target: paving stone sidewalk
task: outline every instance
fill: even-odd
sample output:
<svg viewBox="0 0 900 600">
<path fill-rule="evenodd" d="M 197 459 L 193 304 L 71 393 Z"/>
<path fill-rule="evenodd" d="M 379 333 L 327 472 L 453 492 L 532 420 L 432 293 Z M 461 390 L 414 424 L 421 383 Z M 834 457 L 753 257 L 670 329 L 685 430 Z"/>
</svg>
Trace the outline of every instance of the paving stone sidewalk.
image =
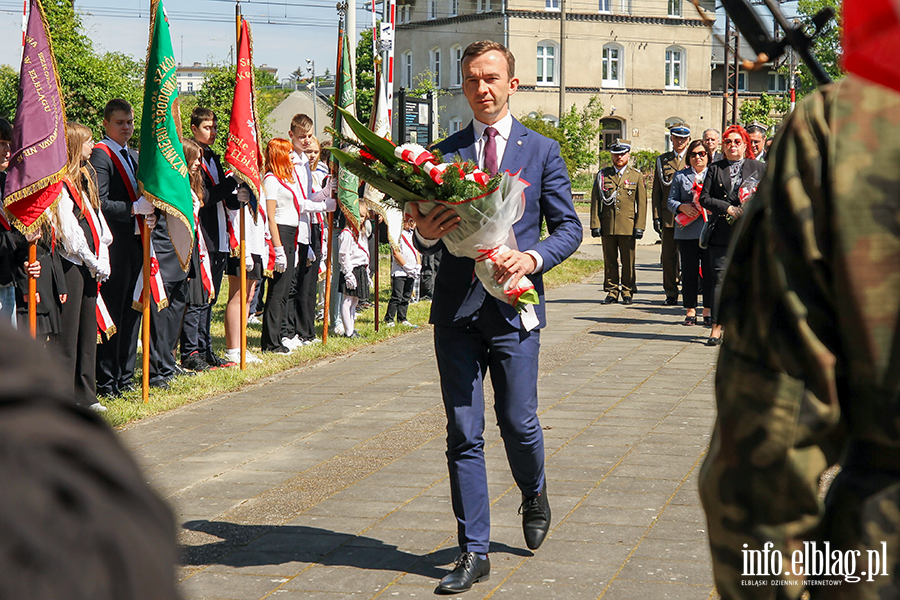
<svg viewBox="0 0 900 600">
<path fill-rule="evenodd" d="M 139 423 L 121 433 L 153 484 L 174 508 L 185 552 L 180 574 L 185 599 L 258 599 L 431 598 L 438 580 L 450 569 L 457 551 L 444 452 L 445 425 L 430 328 L 422 330 L 335 360 L 293 370 L 272 382 L 200 402 Z M 553 511 L 552 532 L 536 554 L 525 549 L 518 512 L 521 497 L 510 475 L 498 430 L 489 412 L 485 436 L 492 510 L 492 578 L 461 596 L 468 600 L 513 598 L 630 600 L 652 598 L 703 599 L 714 597 L 705 521 L 697 496 L 697 473 L 706 452 L 715 411 L 712 391 L 716 350 L 703 344 L 708 329 L 682 326 L 683 308 L 663 307 L 658 246 L 638 248 L 638 293 L 634 306 L 602 305 L 601 280 L 551 290 L 547 297 L 549 327 L 543 331 L 539 384 L 541 421 L 545 430 L 548 494 Z M 581 252 L 596 255 L 599 245 L 588 238 Z"/>
</svg>

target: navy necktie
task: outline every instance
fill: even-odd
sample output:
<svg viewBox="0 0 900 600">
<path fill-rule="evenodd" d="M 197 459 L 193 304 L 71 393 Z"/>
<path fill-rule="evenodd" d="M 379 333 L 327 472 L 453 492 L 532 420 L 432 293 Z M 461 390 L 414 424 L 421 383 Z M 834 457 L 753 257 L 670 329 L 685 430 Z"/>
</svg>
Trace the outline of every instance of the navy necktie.
<svg viewBox="0 0 900 600">
<path fill-rule="evenodd" d="M 132 171 L 132 173 L 136 174 L 136 167 L 134 163 L 133 159 L 130 154 L 126 148 L 121 148 L 120 152 L 125 159 Z"/>
<path fill-rule="evenodd" d="M 484 165 L 485 169 L 492 177 L 496 175 L 499 170 L 497 151 L 497 147 L 495 138 L 499 132 L 494 128 L 489 126 L 484 131 L 484 135 L 487 136 L 484 149 Z"/>
</svg>

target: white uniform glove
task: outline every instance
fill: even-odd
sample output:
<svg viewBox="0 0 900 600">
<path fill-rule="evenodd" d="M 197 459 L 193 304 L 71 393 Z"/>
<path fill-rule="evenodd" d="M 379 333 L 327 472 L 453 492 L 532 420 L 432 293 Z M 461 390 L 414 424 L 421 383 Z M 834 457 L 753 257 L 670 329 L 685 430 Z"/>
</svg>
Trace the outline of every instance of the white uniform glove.
<svg viewBox="0 0 900 600">
<path fill-rule="evenodd" d="M 345 274 L 345 281 L 348 289 L 357 289 L 357 282 L 355 277 L 352 272 Z"/>
<path fill-rule="evenodd" d="M 308 245 L 307 258 L 307 266 L 311 265 L 315 262 L 316 256 L 315 258 L 315 253 L 312 247 Z"/>
<path fill-rule="evenodd" d="M 299 253 L 295 247 L 294 260 L 294 266 L 295 270 L 298 267 L 299 263 Z"/>
<path fill-rule="evenodd" d="M 249 252 L 245 252 L 245 271 L 252 271 L 254 267 L 254 260 L 253 255 Z"/>
<path fill-rule="evenodd" d="M 374 283 L 373 278 L 371 273 L 367 270 L 367 274 L 368 282 L 370 287 L 374 287 Z"/>
<path fill-rule="evenodd" d="M 154 205 L 150 202 L 142 195 L 138 200 L 133 203 L 133 214 L 136 215 L 142 214 L 145 215 L 149 215 L 155 213 L 155 209 Z"/>
<path fill-rule="evenodd" d="M 405 272 L 407 276 L 414 278 L 416 275 L 416 265 L 410 262 L 409 262 L 402 266 L 403 271 Z"/>
<path fill-rule="evenodd" d="M 148 214 L 144 216 L 145 223 L 150 230 L 154 230 L 158 223 L 158 217 L 154 214 Z"/>
<path fill-rule="evenodd" d="M 110 264 L 108 259 L 99 259 L 97 262 L 97 268 L 96 273 L 93 274 L 97 281 L 101 283 L 106 281 L 109 277 L 111 273 L 111 269 Z"/>
<path fill-rule="evenodd" d="M 414 278 L 419 278 L 421 274 L 422 268 L 421 264 L 416 264 L 415 267 L 415 271 Z"/>
<path fill-rule="evenodd" d="M 281 273 L 285 272 L 287 267 L 287 258 L 283 246 L 279 246 L 274 248 L 275 254 L 275 271 Z"/>
</svg>

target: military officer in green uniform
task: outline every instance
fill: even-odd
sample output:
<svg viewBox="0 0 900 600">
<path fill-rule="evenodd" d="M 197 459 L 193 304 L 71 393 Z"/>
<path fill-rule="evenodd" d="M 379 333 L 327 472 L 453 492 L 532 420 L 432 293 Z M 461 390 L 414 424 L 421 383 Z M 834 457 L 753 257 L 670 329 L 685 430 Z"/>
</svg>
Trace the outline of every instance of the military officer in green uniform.
<svg viewBox="0 0 900 600">
<path fill-rule="evenodd" d="M 851 75 L 804 99 L 785 121 L 773 145 L 766 172 L 754 198 L 747 203 L 733 240 L 720 295 L 719 320 L 727 332 L 718 359 L 716 379 L 717 419 L 708 454 L 700 473 L 700 496 L 706 512 L 716 587 L 723 599 L 799 599 L 806 586 L 812 599 L 900 599 L 900 165 L 900 93 Z M 820 474 L 836 462 L 842 466 L 823 503 L 819 496 Z M 768 557 L 766 568 L 755 559 Z"/>
<path fill-rule="evenodd" d="M 591 231 L 593 237 L 602 237 L 605 268 L 604 289 L 608 294 L 603 303 L 609 304 L 618 302 L 620 291 L 619 261 L 621 258 L 621 292 L 623 304 L 632 304 L 635 285 L 635 241 L 642 238 L 646 221 L 647 197 L 641 173 L 629 165 L 631 145 L 627 140 L 619 140 L 609 148 L 612 155 L 613 166 L 605 168 L 598 174 L 593 186 L 591 200 Z"/>
<path fill-rule="evenodd" d="M 676 305 L 679 293 L 678 250 L 674 235 L 675 227 L 674 215 L 666 208 L 670 189 L 675 173 L 687 167 L 685 156 L 691 133 L 690 128 L 682 123 L 670 127 L 670 137 L 673 149 L 659 156 L 656 163 L 652 191 L 652 213 L 654 230 L 659 234 L 662 242 L 661 260 L 663 272 L 663 286 L 666 296 L 665 305 Z"/>
</svg>

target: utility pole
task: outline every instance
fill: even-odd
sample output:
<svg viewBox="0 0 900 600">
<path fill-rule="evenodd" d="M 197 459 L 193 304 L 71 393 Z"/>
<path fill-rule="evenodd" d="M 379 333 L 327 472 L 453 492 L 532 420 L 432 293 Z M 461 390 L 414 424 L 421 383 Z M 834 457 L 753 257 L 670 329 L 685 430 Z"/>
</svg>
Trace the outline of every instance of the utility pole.
<svg viewBox="0 0 900 600">
<path fill-rule="evenodd" d="M 558 61 L 559 75 L 559 107 L 558 116 L 560 123 L 565 111 L 565 95 L 566 91 L 565 82 L 565 46 L 566 42 L 565 25 L 566 21 L 565 0 L 559 0 L 560 10 L 560 40 Z"/>
<path fill-rule="evenodd" d="M 725 24 L 725 43 L 723 49 L 724 53 L 723 62 L 723 76 L 722 107 L 722 122 L 721 131 L 724 132 L 727 127 L 727 114 L 729 87 L 729 72 L 730 68 L 729 63 L 730 31 L 730 17 L 726 11 Z"/>
<path fill-rule="evenodd" d="M 319 135 L 319 131 L 317 127 L 317 104 L 318 100 L 317 83 L 317 78 L 315 68 L 315 62 L 311 59 L 307 59 L 308 70 L 311 72 L 313 79 L 313 108 L 314 130 L 318 136 Z"/>
<path fill-rule="evenodd" d="M 734 81 L 732 107 L 732 124 L 737 124 L 738 106 L 738 96 L 740 65 L 740 31 L 735 27 L 734 44 Z"/>
</svg>

